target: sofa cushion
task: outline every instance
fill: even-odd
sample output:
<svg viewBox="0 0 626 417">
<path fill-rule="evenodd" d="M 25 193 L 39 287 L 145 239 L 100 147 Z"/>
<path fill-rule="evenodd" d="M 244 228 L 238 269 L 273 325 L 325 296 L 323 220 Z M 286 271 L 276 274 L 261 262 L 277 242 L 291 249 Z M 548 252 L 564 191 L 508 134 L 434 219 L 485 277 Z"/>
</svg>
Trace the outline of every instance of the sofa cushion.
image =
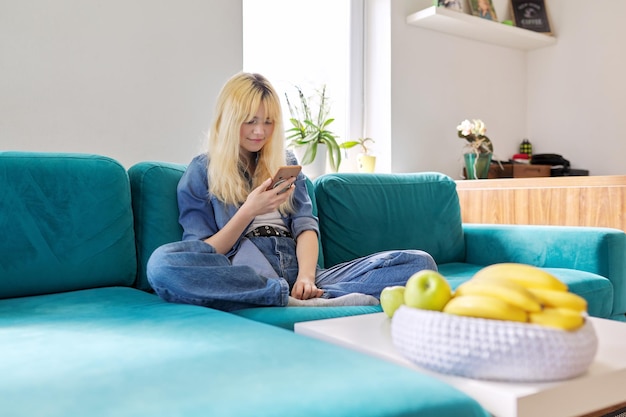
<svg viewBox="0 0 626 417">
<path fill-rule="evenodd" d="M 146 275 L 146 265 L 149 258 L 155 249 L 164 244 L 181 240 L 183 231 L 178 222 L 179 214 L 176 189 L 179 181 L 186 169 L 185 165 L 160 162 L 141 162 L 131 167 L 128 172 L 131 186 L 133 212 L 135 217 L 135 228 L 138 262 L 136 287 L 143 290 L 151 290 Z"/>
<path fill-rule="evenodd" d="M 465 248 L 459 203 L 455 183 L 451 178 L 438 173 L 388 174 L 367 174 L 341 173 L 323 175 L 314 181 L 325 262 L 329 266 L 384 250 L 403 249 L 421 249 L 431 254 L 437 263 L 463 261 Z"/>
<path fill-rule="evenodd" d="M 3 415 L 15 417 L 50 416 L 130 417 L 211 416 L 280 416 L 295 415 L 345 417 L 430 415 L 442 417 L 487 417 L 487 413 L 472 399 L 441 381 L 406 368 L 337 346 L 223 312 L 196 306 L 165 303 L 155 295 L 131 288 L 104 288 L 0 301 L 0 343 L 3 357 L 0 363 L 0 407 Z"/>
<path fill-rule="evenodd" d="M 4 298 L 58 292 L 112 285 L 132 285 L 136 274 L 136 261 L 129 182 L 125 169 L 117 162 L 109 158 L 95 155 L 58 153 L 0 152 L 0 228 L 4 237 L 0 240 L 0 298 Z"/>
<path fill-rule="evenodd" d="M 293 331 L 296 323 L 305 321 L 318 320 L 366 314 L 377 313 L 383 311 L 380 305 L 375 306 L 344 306 L 322 307 L 262 307 L 250 308 L 232 311 L 232 313 L 249 319 L 269 324 L 289 330 Z"/>
</svg>

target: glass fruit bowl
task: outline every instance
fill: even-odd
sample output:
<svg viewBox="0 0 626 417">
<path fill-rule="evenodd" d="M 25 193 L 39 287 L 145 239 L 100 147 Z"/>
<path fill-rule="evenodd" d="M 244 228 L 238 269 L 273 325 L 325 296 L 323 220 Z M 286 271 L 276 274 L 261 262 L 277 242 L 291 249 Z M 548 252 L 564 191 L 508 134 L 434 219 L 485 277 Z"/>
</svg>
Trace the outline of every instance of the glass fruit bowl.
<svg viewBox="0 0 626 417">
<path fill-rule="evenodd" d="M 597 351 L 598 341 L 591 320 L 585 320 L 585 324 L 576 331 L 566 331 L 529 323 L 475 318 L 401 306 L 394 314 L 391 325 L 392 340 L 394 345 L 403 356 L 418 366 L 441 373 L 478 379 L 515 382 L 546 382 L 573 378 L 584 373 L 591 364 Z"/>
</svg>

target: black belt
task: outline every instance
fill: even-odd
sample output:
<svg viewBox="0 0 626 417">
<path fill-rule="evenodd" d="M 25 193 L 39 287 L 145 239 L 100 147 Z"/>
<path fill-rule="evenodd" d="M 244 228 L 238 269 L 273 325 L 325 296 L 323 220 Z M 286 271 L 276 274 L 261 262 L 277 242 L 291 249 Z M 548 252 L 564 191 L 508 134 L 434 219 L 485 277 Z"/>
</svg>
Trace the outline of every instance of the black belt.
<svg viewBox="0 0 626 417">
<path fill-rule="evenodd" d="M 265 226 L 258 227 L 253 230 L 244 236 L 248 238 L 255 237 L 292 237 L 291 233 L 267 225 Z"/>
</svg>

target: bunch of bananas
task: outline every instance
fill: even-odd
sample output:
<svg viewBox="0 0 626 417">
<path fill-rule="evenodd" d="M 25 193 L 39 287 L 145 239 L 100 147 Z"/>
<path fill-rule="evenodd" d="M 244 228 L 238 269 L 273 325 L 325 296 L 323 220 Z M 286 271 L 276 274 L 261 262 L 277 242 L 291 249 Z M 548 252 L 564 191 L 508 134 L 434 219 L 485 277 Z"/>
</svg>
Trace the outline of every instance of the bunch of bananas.
<svg viewBox="0 0 626 417">
<path fill-rule="evenodd" d="M 445 305 L 443 312 L 465 316 L 533 323 L 565 330 L 575 330 L 584 325 L 587 303 L 585 299 L 568 291 L 567 285 L 549 273 L 531 265 L 512 263 L 502 263 L 488 266 L 477 272 L 474 277 L 457 288 L 452 299 Z"/>
</svg>

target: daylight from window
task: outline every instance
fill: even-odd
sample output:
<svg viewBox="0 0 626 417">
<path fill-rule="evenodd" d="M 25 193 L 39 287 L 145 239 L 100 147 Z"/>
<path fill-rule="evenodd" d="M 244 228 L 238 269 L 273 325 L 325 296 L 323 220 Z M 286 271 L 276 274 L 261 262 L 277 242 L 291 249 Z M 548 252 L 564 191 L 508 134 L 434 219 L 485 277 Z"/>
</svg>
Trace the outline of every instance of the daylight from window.
<svg viewBox="0 0 626 417">
<path fill-rule="evenodd" d="M 297 100 L 297 91 L 295 87 L 299 86 L 307 96 L 311 96 L 325 85 L 331 103 L 330 114 L 335 120 L 328 128 L 339 136 L 338 143 L 348 140 L 350 79 L 350 0 L 243 0 L 243 63 L 244 71 L 261 73 L 269 79 L 281 97 L 286 129 L 290 127 L 288 110 L 285 98 L 287 93 L 291 102 Z"/>
</svg>

